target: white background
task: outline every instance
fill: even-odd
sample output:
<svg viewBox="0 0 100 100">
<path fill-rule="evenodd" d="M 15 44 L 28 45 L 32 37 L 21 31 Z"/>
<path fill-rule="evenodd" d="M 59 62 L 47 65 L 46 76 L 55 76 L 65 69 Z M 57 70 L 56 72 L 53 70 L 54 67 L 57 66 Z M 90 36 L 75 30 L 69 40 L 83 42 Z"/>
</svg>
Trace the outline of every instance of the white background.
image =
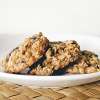
<svg viewBox="0 0 100 100">
<path fill-rule="evenodd" d="M 11 34 L 18 33 L 31 33 L 40 31 L 45 32 L 50 34 L 51 33 L 56 34 L 54 33 L 61 34 L 68 34 L 72 33 L 75 34 L 79 33 L 80 34 L 96 34 L 96 35 L 100 34 L 100 0 L 0 0 L 0 33 L 13 33 Z"/>
</svg>

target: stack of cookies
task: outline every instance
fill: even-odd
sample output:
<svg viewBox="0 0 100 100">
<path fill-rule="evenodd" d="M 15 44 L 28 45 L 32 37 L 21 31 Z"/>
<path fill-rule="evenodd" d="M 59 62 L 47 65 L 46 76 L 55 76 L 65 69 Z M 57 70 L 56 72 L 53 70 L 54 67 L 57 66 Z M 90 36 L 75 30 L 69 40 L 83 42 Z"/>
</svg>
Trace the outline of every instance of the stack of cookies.
<svg viewBox="0 0 100 100">
<path fill-rule="evenodd" d="M 1 61 L 1 65 L 4 72 L 17 74 L 21 74 L 38 75 L 46 76 L 53 75 L 59 75 L 67 73 L 74 74 L 80 74 L 91 73 L 100 71 L 100 61 L 97 55 L 87 50 L 81 51 L 80 48 L 79 44 L 74 40 L 60 41 L 54 41 L 52 42 L 47 39 L 47 37 L 43 36 L 43 35 L 40 31 L 40 33 L 33 36 L 25 39 L 19 46 L 14 49 Z"/>
</svg>

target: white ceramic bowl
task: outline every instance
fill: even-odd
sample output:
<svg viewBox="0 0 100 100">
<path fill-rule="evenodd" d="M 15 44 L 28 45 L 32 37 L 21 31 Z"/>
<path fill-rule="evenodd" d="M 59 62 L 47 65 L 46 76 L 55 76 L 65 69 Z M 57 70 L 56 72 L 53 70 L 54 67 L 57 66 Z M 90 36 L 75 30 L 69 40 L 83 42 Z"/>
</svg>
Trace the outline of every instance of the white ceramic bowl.
<svg viewBox="0 0 100 100">
<path fill-rule="evenodd" d="M 5 81 L 10 82 L 21 85 L 37 87 L 67 87 L 83 84 L 92 82 L 100 80 L 100 72 L 93 73 L 89 74 L 85 74 L 69 75 L 68 74 L 61 76 L 36 76 L 22 75 L 10 74 L 2 72 L 0 72 L 0 80 L 1 80 Z M 53 34 L 44 34 L 51 40 L 63 40 L 63 41 L 68 39 L 69 40 L 73 40 L 73 39 L 77 41 L 80 45 L 82 50 L 87 49 L 85 50 L 90 50 L 96 53 L 100 56 L 100 37 L 91 36 L 87 35 L 80 35 L 66 34 L 62 34 L 64 35 L 60 34 L 59 35 Z M 6 55 L 6 54 L 19 44 L 27 35 L 28 34 L 13 35 L 1 34 L 0 37 L 0 56 L 2 59 L 2 56 Z"/>
</svg>

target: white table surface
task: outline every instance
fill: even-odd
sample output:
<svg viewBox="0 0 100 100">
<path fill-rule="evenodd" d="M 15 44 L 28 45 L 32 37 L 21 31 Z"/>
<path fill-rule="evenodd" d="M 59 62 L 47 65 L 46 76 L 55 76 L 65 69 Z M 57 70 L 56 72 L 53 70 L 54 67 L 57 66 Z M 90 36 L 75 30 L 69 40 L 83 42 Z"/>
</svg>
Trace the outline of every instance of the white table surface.
<svg viewBox="0 0 100 100">
<path fill-rule="evenodd" d="M 69 33 L 77 34 L 92 34 L 99 35 L 100 33 L 100 0 L 0 0 L 0 34 L 4 34 L 5 33 L 9 34 L 26 33 L 31 33 L 41 31 L 45 33 L 51 34 L 71 34 Z"/>
</svg>

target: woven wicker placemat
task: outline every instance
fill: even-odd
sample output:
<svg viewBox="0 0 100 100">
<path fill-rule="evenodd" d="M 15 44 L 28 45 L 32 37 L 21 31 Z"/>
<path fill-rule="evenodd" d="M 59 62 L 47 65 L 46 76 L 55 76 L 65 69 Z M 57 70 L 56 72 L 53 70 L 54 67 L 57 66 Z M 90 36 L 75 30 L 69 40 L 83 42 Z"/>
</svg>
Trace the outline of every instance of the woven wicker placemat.
<svg viewBox="0 0 100 100">
<path fill-rule="evenodd" d="M 68 88 L 69 87 L 63 88 L 57 88 L 53 89 L 49 88 L 37 88 L 39 89 L 27 87 L 14 84 L 2 82 L 0 82 L 0 100 L 100 100 L 100 81 L 97 82 L 88 84 L 79 86 L 72 87 Z"/>
</svg>

